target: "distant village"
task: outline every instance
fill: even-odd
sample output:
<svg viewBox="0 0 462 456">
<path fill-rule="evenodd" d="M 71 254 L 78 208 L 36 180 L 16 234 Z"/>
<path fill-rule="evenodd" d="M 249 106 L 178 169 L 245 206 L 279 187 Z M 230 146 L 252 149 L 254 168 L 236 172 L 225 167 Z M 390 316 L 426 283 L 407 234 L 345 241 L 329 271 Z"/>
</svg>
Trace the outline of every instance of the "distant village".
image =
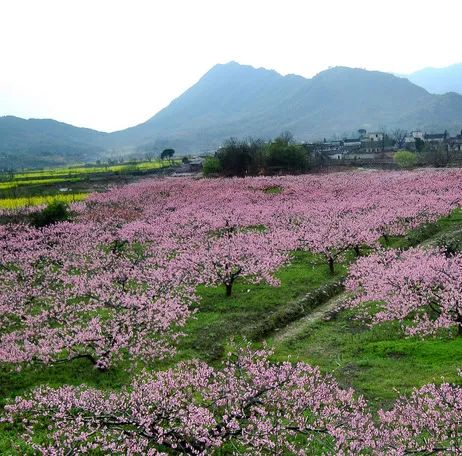
<svg viewBox="0 0 462 456">
<path fill-rule="evenodd" d="M 462 152 L 462 129 L 459 135 L 454 136 L 450 136 L 447 131 L 440 133 L 428 133 L 418 130 L 408 132 L 398 129 L 391 133 L 381 132 L 367 132 L 364 128 L 357 131 L 357 137 L 338 140 L 325 140 L 306 144 L 313 152 L 327 156 L 330 160 L 355 161 L 387 161 L 392 160 L 395 151 L 404 149 L 415 152 L 430 151 L 436 151 L 449 154 Z"/>
</svg>

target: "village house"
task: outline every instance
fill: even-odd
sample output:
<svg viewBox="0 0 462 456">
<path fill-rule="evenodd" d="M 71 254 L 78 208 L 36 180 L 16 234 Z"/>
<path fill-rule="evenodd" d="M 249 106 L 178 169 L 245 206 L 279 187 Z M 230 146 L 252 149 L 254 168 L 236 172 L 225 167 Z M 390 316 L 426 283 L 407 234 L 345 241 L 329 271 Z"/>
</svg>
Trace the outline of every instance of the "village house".
<svg viewBox="0 0 462 456">
<path fill-rule="evenodd" d="M 420 130 L 415 130 L 411 132 L 411 136 L 415 141 L 415 139 L 419 139 L 424 140 L 425 134 Z"/>
<path fill-rule="evenodd" d="M 362 144 L 361 139 L 362 138 L 356 138 L 352 139 L 344 139 L 343 144 L 347 152 L 352 152 L 351 151 L 360 149 Z"/>
<path fill-rule="evenodd" d="M 407 134 L 404 140 L 404 142 L 407 148 L 413 148 L 417 139 L 424 141 L 425 135 L 422 131 L 418 130 L 414 130 Z"/>
<path fill-rule="evenodd" d="M 306 145 L 315 153 L 323 155 L 331 160 L 338 160 L 351 161 L 364 160 L 393 161 L 394 152 L 403 147 L 409 150 L 416 151 L 416 142 L 419 140 L 425 143 L 430 149 L 436 149 L 443 148 L 448 152 L 462 152 L 462 129 L 459 135 L 454 137 L 450 137 L 448 132 L 438 133 L 427 133 L 417 129 L 412 131 L 405 136 L 404 141 L 399 144 L 391 136 L 387 135 L 383 132 L 367 132 L 364 128 L 358 131 L 358 137 L 352 138 L 345 138 L 342 140 L 325 140 L 308 144 Z"/>
<path fill-rule="evenodd" d="M 367 141 L 372 142 L 379 142 L 383 141 L 384 137 L 384 133 L 382 132 L 368 132 L 366 136 Z"/>
<path fill-rule="evenodd" d="M 448 138 L 447 143 L 448 151 L 451 152 L 462 152 L 462 129 L 460 133 L 460 134 L 454 137 Z"/>
<path fill-rule="evenodd" d="M 336 140 L 328 141 L 325 138 L 323 142 L 308 143 L 307 145 L 313 153 L 326 155 L 333 158 L 338 156 L 338 155 L 342 156 L 344 152 L 343 141 Z"/>
<path fill-rule="evenodd" d="M 427 132 L 424 136 L 424 141 L 428 143 L 443 143 L 449 136 L 448 132 L 446 131 L 443 133 L 437 133 L 427 134 Z"/>
</svg>

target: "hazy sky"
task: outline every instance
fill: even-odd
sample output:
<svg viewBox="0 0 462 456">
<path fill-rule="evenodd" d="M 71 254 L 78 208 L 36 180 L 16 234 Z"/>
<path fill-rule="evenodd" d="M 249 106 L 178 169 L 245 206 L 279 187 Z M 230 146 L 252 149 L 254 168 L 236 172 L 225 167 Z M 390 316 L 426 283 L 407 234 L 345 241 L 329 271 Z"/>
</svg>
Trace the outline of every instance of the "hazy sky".
<svg viewBox="0 0 462 456">
<path fill-rule="evenodd" d="M 0 115 L 11 114 L 23 117 L 53 118 L 76 125 L 110 131 L 131 126 L 146 120 L 193 84 L 214 64 L 235 60 L 241 63 L 275 69 L 283 74 L 294 73 L 309 77 L 330 66 L 341 65 L 403 73 L 411 72 L 426 66 L 443 66 L 462 61 L 461 33 L 462 27 L 462 0 L 280 0 L 150 0 L 0 0 Z"/>
</svg>

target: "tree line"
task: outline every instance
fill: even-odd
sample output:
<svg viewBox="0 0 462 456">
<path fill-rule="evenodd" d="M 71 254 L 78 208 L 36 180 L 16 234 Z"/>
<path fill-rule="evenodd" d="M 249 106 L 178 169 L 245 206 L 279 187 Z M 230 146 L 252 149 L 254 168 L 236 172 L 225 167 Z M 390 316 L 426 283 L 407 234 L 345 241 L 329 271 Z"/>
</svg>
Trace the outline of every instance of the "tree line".
<svg viewBox="0 0 462 456">
<path fill-rule="evenodd" d="M 246 176 L 283 174 L 296 174 L 321 167 L 326 164 L 327 158 L 319 154 L 314 154 L 306 144 L 297 144 L 290 132 L 285 132 L 272 140 L 266 141 L 262 139 L 247 138 L 243 139 L 230 138 L 216 152 L 213 156 L 206 158 L 204 165 L 204 175 L 218 174 L 226 176 Z"/>
</svg>

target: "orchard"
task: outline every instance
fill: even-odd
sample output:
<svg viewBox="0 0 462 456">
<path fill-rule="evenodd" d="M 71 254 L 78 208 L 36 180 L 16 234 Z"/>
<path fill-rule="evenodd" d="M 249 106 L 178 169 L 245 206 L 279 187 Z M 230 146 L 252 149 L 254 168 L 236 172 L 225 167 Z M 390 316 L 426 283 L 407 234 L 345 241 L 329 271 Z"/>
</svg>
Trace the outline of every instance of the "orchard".
<svg viewBox="0 0 462 456">
<path fill-rule="evenodd" d="M 462 388 L 460 380 L 449 382 L 437 379 L 416 383 L 409 394 L 396 395 L 383 407 L 336 377 L 338 371 L 295 359 L 281 361 L 276 349 L 261 348 L 262 340 L 243 341 L 238 333 L 225 359 L 203 361 L 183 348 L 193 328 L 212 324 L 201 316 L 204 295 L 217 296 L 223 311 L 246 299 L 244 295 L 284 286 L 283 272 L 295 267 L 296 257 L 308 262 L 298 270 L 297 283 L 311 283 L 313 269 L 327 287 L 333 280 L 343 280 L 349 297 L 345 311 L 375 327 L 395 322 L 402 328 L 401 340 L 448 337 L 458 341 L 462 333 L 462 254 L 436 246 L 406 244 L 408 237 L 425 230 L 437 229 L 440 220 L 454 221 L 462 201 L 462 172 L 458 170 L 428 170 L 410 172 L 361 172 L 263 178 L 199 179 L 170 178 L 147 180 L 94 194 L 71 208 L 72 220 L 35 228 L 25 222 L 0 226 L 0 366 L 12 378 L 22 372 L 42 372 L 62 366 L 70 369 L 80 361 L 102 378 L 118 370 L 130 372 L 131 384 L 99 386 L 73 384 L 27 385 L 0 404 L 0 428 L 13 429 L 22 449 L 10 448 L 12 454 L 27 450 L 44 455 L 91 454 L 238 454 L 353 455 L 462 454 Z"/>
</svg>

